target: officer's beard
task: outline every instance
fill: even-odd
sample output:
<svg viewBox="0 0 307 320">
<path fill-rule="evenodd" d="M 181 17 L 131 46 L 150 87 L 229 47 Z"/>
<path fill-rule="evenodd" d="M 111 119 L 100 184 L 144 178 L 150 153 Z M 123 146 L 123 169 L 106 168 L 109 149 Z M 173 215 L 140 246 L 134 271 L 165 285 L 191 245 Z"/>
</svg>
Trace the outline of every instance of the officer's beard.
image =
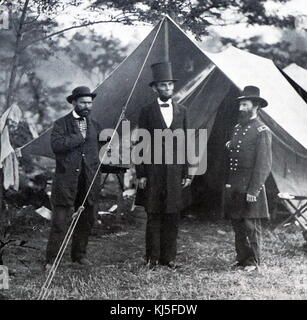
<svg viewBox="0 0 307 320">
<path fill-rule="evenodd" d="M 246 124 L 252 117 L 253 116 L 253 112 L 251 111 L 239 111 L 238 122 L 242 125 Z"/>
</svg>

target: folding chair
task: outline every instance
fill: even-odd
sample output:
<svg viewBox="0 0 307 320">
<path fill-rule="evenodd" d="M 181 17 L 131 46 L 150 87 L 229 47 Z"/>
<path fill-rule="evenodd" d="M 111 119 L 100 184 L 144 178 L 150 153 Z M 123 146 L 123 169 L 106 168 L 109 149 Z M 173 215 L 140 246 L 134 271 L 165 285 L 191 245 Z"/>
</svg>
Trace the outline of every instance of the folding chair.
<svg viewBox="0 0 307 320">
<path fill-rule="evenodd" d="M 290 214 L 291 214 L 289 218 L 288 218 L 277 226 L 277 227 L 288 223 L 292 220 L 295 220 L 299 226 L 303 229 L 303 236 L 306 241 L 307 241 L 307 196 L 300 196 L 294 195 L 287 193 L 278 193 L 278 198 L 287 205 L 284 207 L 289 208 L 291 208 L 295 211 L 289 210 Z"/>
</svg>

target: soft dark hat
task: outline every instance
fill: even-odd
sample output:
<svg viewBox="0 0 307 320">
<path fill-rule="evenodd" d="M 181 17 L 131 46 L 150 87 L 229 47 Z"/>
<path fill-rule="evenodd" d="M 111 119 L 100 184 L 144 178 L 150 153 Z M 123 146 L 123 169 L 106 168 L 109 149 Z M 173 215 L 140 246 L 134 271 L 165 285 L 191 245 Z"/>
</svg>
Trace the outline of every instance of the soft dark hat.
<svg viewBox="0 0 307 320">
<path fill-rule="evenodd" d="M 263 108 L 267 106 L 268 104 L 268 103 L 265 99 L 260 97 L 260 90 L 258 87 L 254 86 L 246 86 L 243 90 L 242 95 L 237 98 L 238 101 L 245 100 L 254 100 L 259 102 L 260 103 L 260 107 Z"/>
<path fill-rule="evenodd" d="M 153 80 L 148 84 L 151 86 L 157 82 L 168 81 L 176 81 L 179 79 L 174 79 L 172 72 L 172 66 L 171 62 L 160 62 L 152 65 L 151 65 Z"/>
<path fill-rule="evenodd" d="M 72 103 L 73 100 L 79 98 L 79 97 L 88 96 L 92 97 L 94 99 L 96 96 L 96 94 L 91 92 L 89 88 L 85 86 L 81 86 L 74 88 L 71 95 L 70 95 L 66 98 L 69 103 Z"/>
</svg>

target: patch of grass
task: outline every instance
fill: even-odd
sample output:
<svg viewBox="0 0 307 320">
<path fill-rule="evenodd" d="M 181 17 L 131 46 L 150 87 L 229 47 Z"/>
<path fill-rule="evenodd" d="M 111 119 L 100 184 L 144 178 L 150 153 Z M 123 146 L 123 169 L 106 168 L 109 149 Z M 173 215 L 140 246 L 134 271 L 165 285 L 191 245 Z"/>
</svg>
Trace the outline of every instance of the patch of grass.
<svg viewBox="0 0 307 320">
<path fill-rule="evenodd" d="M 293 227 L 286 229 L 279 229 L 272 233 L 269 227 L 264 228 L 263 257 L 263 265 L 259 272 L 249 273 L 239 270 L 231 270 L 230 266 L 235 259 L 234 242 L 234 235 L 231 227 L 227 221 L 212 222 L 183 219 L 180 228 L 178 242 L 178 262 L 183 264 L 182 268 L 175 271 L 162 266 L 154 271 L 148 270 L 144 264 L 144 239 L 145 225 L 124 225 L 122 231 L 116 234 L 106 234 L 97 232 L 91 237 L 88 248 L 88 256 L 94 263 L 94 267 L 88 268 L 81 268 L 71 263 L 69 256 L 69 246 L 53 281 L 48 299 L 177 299 L 294 299 L 307 299 L 307 292 L 300 289 L 299 281 L 304 276 L 306 285 L 306 269 L 305 276 L 299 273 L 306 268 L 306 255 L 302 247 L 304 240 L 299 230 Z M 6 264 L 13 273 L 10 282 L 10 289 L 2 292 L 10 299 L 36 299 L 40 289 L 45 279 L 45 275 L 42 270 L 48 233 L 47 229 L 33 231 L 29 238 L 28 244 L 39 249 L 23 251 L 19 248 L 7 255 Z"/>
</svg>

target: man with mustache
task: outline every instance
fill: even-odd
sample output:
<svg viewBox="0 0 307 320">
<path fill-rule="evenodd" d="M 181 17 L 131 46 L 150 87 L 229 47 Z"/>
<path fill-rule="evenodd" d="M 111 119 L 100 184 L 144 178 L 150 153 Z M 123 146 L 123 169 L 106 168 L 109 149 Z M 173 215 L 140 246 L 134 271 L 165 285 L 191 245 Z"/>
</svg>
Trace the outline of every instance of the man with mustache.
<svg viewBox="0 0 307 320">
<path fill-rule="evenodd" d="M 51 146 L 55 155 L 56 163 L 56 168 L 55 175 L 53 180 L 51 197 L 53 210 L 52 223 L 46 253 L 46 263 L 45 267 L 46 271 L 50 270 L 70 224 L 73 213 L 81 206 L 99 165 L 98 125 L 89 117 L 92 105 L 92 101 L 97 94 L 92 93 L 88 87 L 81 86 L 74 89 L 71 95 L 67 97 L 67 101 L 74 106 L 74 110 L 65 116 L 57 120 L 54 124 L 51 135 Z M 71 256 L 72 261 L 87 266 L 92 264 L 86 257 L 86 251 L 89 235 L 94 222 L 94 202 L 96 198 L 99 186 L 98 177 L 96 177 L 92 188 L 88 196 L 72 237 Z"/>
<path fill-rule="evenodd" d="M 249 272 L 257 269 L 260 264 L 261 233 L 261 219 L 269 217 L 265 188 L 264 184 L 270 172 L 272 163 L 271 137 L 271 133 L 268 127 L 264 125 L 257 115 L 259 108 L 263 108 L 267 106 L 267 101 L 260 97 L 260 91 L 258 87 L 252 86 L 246 86 L 241 96 L 237 98 L 239 105 L 239 114 L 238 123 L 235 127 L 231 138 L 226 145 L 228 150 L 229 162 L 229 172 L 227 181 L 225 194 L 226 198 L 226 214 L 231 220 L 235 235 L 235 245 L 237 256 L 237 261 L 234 267 L 243 267 L 245 271 Z"/>
</svg>

